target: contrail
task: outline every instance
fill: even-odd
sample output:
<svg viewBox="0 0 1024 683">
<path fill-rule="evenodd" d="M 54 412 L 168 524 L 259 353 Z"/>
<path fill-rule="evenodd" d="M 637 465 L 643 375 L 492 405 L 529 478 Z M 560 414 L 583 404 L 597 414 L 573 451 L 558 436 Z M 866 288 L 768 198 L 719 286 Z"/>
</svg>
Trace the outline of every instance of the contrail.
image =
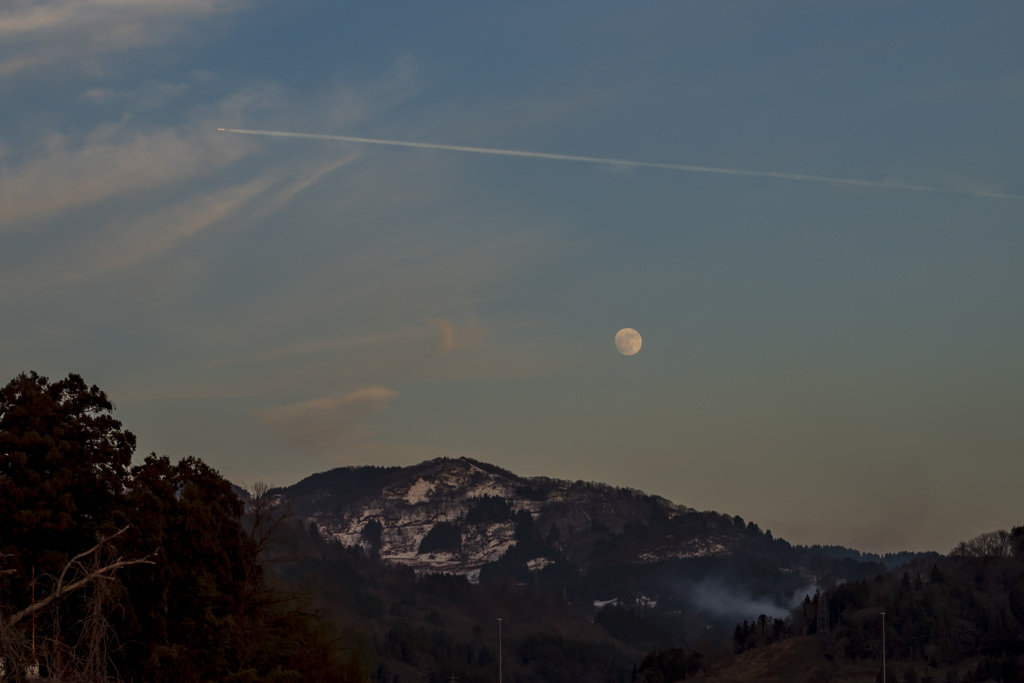
<svg viewBox="0 0 1024 683">
<path fill-rule="evenodd" d="M 975 190 L 952 190 L 920 185 L 800 174 L 651 162 L 492 148 L 380 139 L 335 135 L 299 133 L 278 131 L 217 128 L 219 131 L 238 134 L 324 140 L 450 151 L 497 156 L 543 159 L 629 167 L 651 168 L 699 173 L 813 182 L 837 185 L 869 187 L 897 190 L 1004 199 L 1024 199 L 1024 195 Z"/>
</svg>

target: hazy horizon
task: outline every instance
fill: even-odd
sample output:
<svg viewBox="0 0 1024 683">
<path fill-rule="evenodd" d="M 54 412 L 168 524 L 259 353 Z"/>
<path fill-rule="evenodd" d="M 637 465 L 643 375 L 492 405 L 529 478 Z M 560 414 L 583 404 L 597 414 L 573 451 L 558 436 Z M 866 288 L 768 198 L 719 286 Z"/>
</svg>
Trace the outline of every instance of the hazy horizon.
<svg viewBox="0 0 1024 683">
<path fill-rule="evenodd" d="M 1012 2 L 826 5 L 812 2 L 483 4 L 300 5 L 250 0 L 174 0 L 126 5 L 98 0 L 49 0 L 0 10 L 0 377 L 33 370 L 57 380 L 74 371 L 106 392 L 145 453 L 200 457 L 234 482 L 288 485 L 318 471 L 346 465 L 408 465 L 437 456 L 472 457 L 524 475 L 590 480 L 642 490 L 687 506 L 741 516 L 796 544 L 842 544 L 865 551 L 948 550 L 979 533 L 1024 524 L 1018 488 L 1024 477 L 1024 174 L 1019 112 L 1024 108 L 1024 5 Z M 617 353 L 613 337 L 622 327 L 638 330 L 644 345 L 633 357 Z M 321 139 L 236 134 L 217 129 L 295 133 Z"/>
</svg>

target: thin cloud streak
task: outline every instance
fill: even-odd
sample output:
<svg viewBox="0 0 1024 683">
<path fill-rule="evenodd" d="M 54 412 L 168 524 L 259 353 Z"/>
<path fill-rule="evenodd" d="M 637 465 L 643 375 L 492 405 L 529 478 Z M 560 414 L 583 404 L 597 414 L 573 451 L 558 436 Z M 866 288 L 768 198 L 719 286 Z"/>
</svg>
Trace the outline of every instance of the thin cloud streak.
<svg viewBox="0 0 1024 683">
<path fill-rule="evenodd" d="M 218 128 L 222 132 L 251 135 L 326 140 L 462 152 L 488 155 L 568 161 L 639 168 L 648 168 L 710 174 L 766 178 L 823 183 L 836 185 L 870 187 L 896 190 L 1003 199 L 1024 199 L 1024 195 L 984 191 L 956 190 L 912 184 L 765 171 L 760 171 L 652 162 L 492 148 L 367 138 L 335 135 L 298 133 L 278 131 Z"/>
<path fill-rule="evenodd" d="M 112 198 L 140 193 L 211 174 L 241 159 L 246 151 L 240 147 L 220 149 L 206 134 L 196 135 L 186 128 L 166 129 L 151 133 L 141 133 L 127 129 L 122 123 L 98 127 L 76 148 L 69 142 L 60 138 L 46 154 L 19 167 L 0 167 L 0 203 L 4 208 L 0 220 L 0 231 L 12 223 L 46 217 Z"/>
<path fill-rule="evenodd" d="M 382 386 L 368 386 L 340 398 L 328 397 L 317 398 L 298 403 L 255 411 L 256 417 L 290 443 L 309 452 L 328 452 L 352 441 L 364 441 L 373 434 L 366 425 L 370 418 L 386 410 L 389 404 L 400 395 L 399 391 L 388 389 Z"/>
<path fill-rule="evenodd" d="M 437 351 L 442 353 L 452 350 L 455 346 L 455 339 L 452 327 L 448 320 L 441 318 L 427 318 L 423 321 L 436 327 L 440 334 Z"/>
<path fill-rule="evenodd" d="M 9 58 L 0 63 L 0 78 L 5 78 L 29 69 L 67 62 L 76 67 L 98 68 L 96 60 L 102 56 L 136 48 L 150 48 L 181 34 L 192 22 L 218 14 L 226 14 L 244 7 L 250 0 L 21 0 L 8 0 L 0 10 L 0 40 Z"/>
</svg>

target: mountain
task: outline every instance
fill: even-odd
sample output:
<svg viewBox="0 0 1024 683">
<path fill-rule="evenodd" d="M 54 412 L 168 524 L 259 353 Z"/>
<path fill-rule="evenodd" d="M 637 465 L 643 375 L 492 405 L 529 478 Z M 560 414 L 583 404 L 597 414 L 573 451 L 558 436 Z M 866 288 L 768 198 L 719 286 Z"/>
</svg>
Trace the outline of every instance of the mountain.
<svg viewBox="0 0 1024 683">
<path fill-rule="evenodd" d="M 630 621 L 638 616 L 651 621 L 646 628 L 672 641 L 671 633 L 693 635 L 701 629 L 731 629 L 739 620 L 786 615 L 795 603 L 814 593 L 820 582 L 870 578 L 885 570 L 880 558 L 845 549 L 796 547 L 737 517 L 693 509 L 635 490 L 594 483 L 522 476 L 477 460 L 439 458 L 408 467 L 347 467 L 316 474 L 277 492 L 290 501 L 292 512 L 308 524 L 314 524 L 320 536 L 364 551 L 387 562 L 405 564 L 420 574 L 441 572 L 464 575 L 472 582 L 508 581 L 533 587 L 538 593 L 559 596 L 598 619 Z"/>
<path fill-rule="evenodd" d="M 664 681 L 691 678 L 723 682 L 759 678 L 786 680 L 865 680 L 877 673 L 879 613 L 887 613 L 892 667 L 955 676 L 969 670 L 976 680 L 1013 680 L 1024 659 L 1019 632 L 1024 585 L 1020 580 L 1018 539 L 1012 559 L 1004 551 L 1024 530 L 988 535 L 965 544 L 963 554 L 946 558 L 933 553 L 868 554 L 839 546 L 795 546 L 738 517 L 694 509 L 635 490 L 594 483 L 522 476 L 479 460 L 435 459 L 408 467 L 351 467 L 322 472 L 247 503 L 254 512 L 266 498 L 286 523 L 277 561 L 266 565 L 284 591 L 307 595 L 308 610 L 342 627 L 342 637 L 368 666 L 371 681 L 491 681 L 502 662 L 508 681 Z M 823 617 L 830 629 L 818 632 Z"/>
<path fill-rule="evenodd" d="M 296 513 L 318 524 L 321 534 L 349 546 L 358 545 L 388 561 L 401 562 L 419 571 L 460 573 L 477 580 L 482 567 L 501 558 L 532 527 L 531 535 L 549 541 L 527 562 L 534 572 L 556 561 L 559 554 L 585 564 L 598 541 L 629 536 L 630 550 L 642 562 L 723 554 L 743 541 L 731 517 L 709 526 L 706 515 L 641 492 L 579 481 L 573 482 L 538 477 L 526 478 L 494 466 L 464 457 L 456 460 L 440 458 L 405 468 L 348 467 L 314 475 L 287 489 Z M 652 538 L 642 530 L 671 523 L 674 533 Z"/>
</svg>

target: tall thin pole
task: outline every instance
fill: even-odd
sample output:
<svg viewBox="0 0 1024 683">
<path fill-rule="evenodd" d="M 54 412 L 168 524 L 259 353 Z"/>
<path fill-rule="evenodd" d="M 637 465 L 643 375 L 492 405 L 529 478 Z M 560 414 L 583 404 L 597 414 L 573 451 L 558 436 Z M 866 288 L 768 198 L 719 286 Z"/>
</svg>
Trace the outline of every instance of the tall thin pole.
<svg viewBox="0 0 1024 683">
<path fill-rule="evenodd" d="M 502 618 L 498 617 L 497 620 L 499 624 L 499 683 L 503 682 L 502 681 Z"/>
<path fill-rule="evenodd" d="M 886 663 L 885 640 L 885 612 L 881 612 L 882 618 L 882 641 L 883 649 L 882 647 L 883 670 L 883 679 L 882 683 L 885 683 L 886 679 Z"/>
<path fill-rule="evenodd" d="M 31 646 L 33 661 L 35 660 L 35 655 L 36 649 L 35 645 L 36 641 L 36 616 L 34 611 L 32 614 L 32 633 Z M 32 568 L 31 591 L 31 600 L 34 605 L 35 601 L 35 568 L 33 564 Z"/>
</svg>

